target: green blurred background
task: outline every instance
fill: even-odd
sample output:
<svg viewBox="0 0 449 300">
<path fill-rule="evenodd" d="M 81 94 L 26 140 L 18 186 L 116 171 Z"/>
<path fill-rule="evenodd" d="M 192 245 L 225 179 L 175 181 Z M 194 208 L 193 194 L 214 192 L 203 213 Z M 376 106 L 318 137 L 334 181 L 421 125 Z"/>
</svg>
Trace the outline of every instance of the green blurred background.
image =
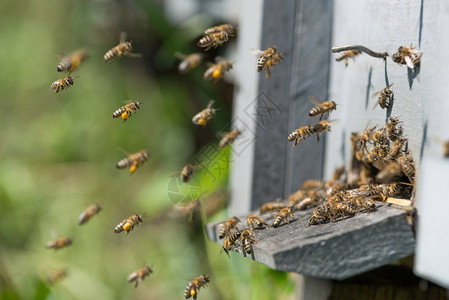
<svg viewBox="0 0 449 300">
<path fill-rule="evenodd" d="M 171 176 L 186 164 L 204 158 L 197 156 L 217 143 L 216 133 L 226 129 L 231 121 L 233 85 L 225 81 L 215 84 L 202 81 L 203 66 L 184 76 L 178 75 L 174 52 L 190 53 L 198 50 L 195 45 L 203 29 L 226 21 L 199 13 L 179 24 L 174 24 L 165 18 L 163 3 L 148 0 L 130 1 L 79 1 L 20 0 L 0 2 L 0 52 L 0 114 L 0 299 L 183 299 L 183 292 L 189 280 L 200 274 L 213 274 L 212 283 L 200 292 L 199 299 L 284 299 L 293 297 L 294 282 L 287 274 L 274 271 L 232 252 L 230 261 L 225 255 L 219 255 L 220 245 L 206 240 L 203 224 L 227 218 L 225 206 L 229 166 L 213 175 L 200 170 L 193 181 L 202 188 L 202 214 L 191 222 L 173 212 L 175 199 L 168 196 Z M 50 90 L 50 83 L 66 75 L 55 71 L 61 56 L 80 48 L 87 48 L 92 56 L 72 75 L 77 76 L 74 86 L 57 94 Z M 128 32 L 128 40 L 133 40 L 134 52 L 144 54 L 140 59 L 125 57 L 106 65 L 102 58 L 105 52 L 116 45 L 121 31 Z M 114 164 L 125 156 L 118 148 L 131 152 L 148 149 L 153 153 L 151 159 L 131 176 L 127 170 L 117 170 Z M 210 98 L 220 110 L 206 128 L 199 128 L 191 123 L 192 116 L 206 106 Z M 123 219 L 135 213 L 145 214 L 144 222 L 127 236 L 113 233 L 114 227 Z M 125 123 L 111 117 L 112 112 L 124 104 L 125 100 L 143 101 L 142 108 Z M 135 289 L 126 279 L 129 274 L 145 265 L 150 265 L 155 272 Z M 88 206 L 98 202 L 104 209 L 83 226 L 77 224 L 79 214 Z M 45 243 L 61 236 L 71 237 L 74 245 L 58 251 L 45 249 Z M 46 282 L 48 273 L 65 268 L 69 275 L 53 286 Z M 208 54 L 207 60 L 212 61 L 215 55 L 226 55 L 226 47 L 234 47 L 235 40 L 224 47 Z M 230 150 L 226 149 L 214 158 L 229 158 Z M 184 185 L 179 193 L 189 193 Z"/>
</svg>

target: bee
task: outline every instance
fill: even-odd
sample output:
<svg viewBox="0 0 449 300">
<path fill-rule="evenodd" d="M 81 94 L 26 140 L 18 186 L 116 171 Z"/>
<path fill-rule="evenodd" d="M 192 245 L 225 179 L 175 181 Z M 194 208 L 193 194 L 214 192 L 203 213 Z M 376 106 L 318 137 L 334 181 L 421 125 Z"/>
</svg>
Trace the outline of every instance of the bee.
<svg viewBox="0 0 449 300">
<path fill-rule="evenodd" d="M 132 53 L 133 47 L 132 48 L 132 43 L 128 41 L 125 41 L 126 37 L 126 33 L 121 33 L 120 36 L 120 41 L 118 45 L 106 52 L 104 56 L 104 62 L 111 62 L 116 59 L 122 56 L 135 57 L 141 57 L 142 55 L 140 54 Z"/>
<path fill-rule="evenodd" d="M 192 118 L 192 122 L 197 125 L 206 126 L 208 121 L 215 117 L 215 113 L 217 109 L 212 108 L 212 106 L 214 102 L 215 101 L 211 100 L 206 108 L 202 110 L 202 111 L 198 113 Z"/>
<path fill-rule="evenodd" d="M 420 66 L 420 61 L 422 54 L 422 53 L 416 50 L 416 48 L 411 45 L 412 46 L 403 46 L 399 47 L 397 52 L 392 55 L 392 60 L 397 63 L 400 64 L 406 64 L 408 68 L 414 70 L 415 68 Z"/>
<path fill-rule="evenodd" d="M 387 183 L 385 182 L 390 182 L 399 178 L 401 174 L 401 168 L 399 164 L 395 161 L 391 161 L 387 166 L 376 175 L 376 179 L 378 182 L 382 182 Z"/>
<path fill-rule="evenodd" d="M 47 278 L 47 282 L 52 285 L 61 280 L 67 276 L 67 274 L 66 270 L 57 270 L 50 273 Z"/>
<path fill-rule="evenodd" d="M 379 158 L 385 158 L 388 154 L 388 146 L 384 145 L 378 145 L 374 147 L 373 148 L 371 151 L 373 153 Z"/>
<path fill-rule="evenodd" d="M 449 158 L 449 141 L 447 141 L 443 143 L 443 155 L 444 157 Z"/>
<path fill-rule="evenodd" d="M 307 227 L 309 227 L 312 225 L 323 223 L 328 219 L 327 215 L 327 211 L 323 204 L 321 205 L 315 209 L 309 219 Z"/>
<path fill-rule="evenodd" d="M 74 81 L 72 77 L 71 76 L 67 76 L 55 81 L 51 84 L 51 89 L 52 89 L 56 92 L 54 93 L 58 93 L 58 92 L 68 88 L 73 85 L 74 85 Z"/>
<path fill-rule="evenodd" d="M 278 50 L 276 46 L 272 46 L 264 50 L 252 50 L 252 53 L 260 57 L 258 58 L 257 63 L 257 71 L 260 72 L 267 71 L 266 77 L 264 78 L 269 78 L 271 75 L 271 68 L 275 66 L 280 63 L 283 58 L 283 54 L 278 52 Z"/>
<path fill-rule="evenodd" d="M 129 168 L 130 173 L 133 174 L 139 166 L 143 165 L 148 159 L 150 155 L 150 154 L 147 150 L 143 150 L 132 154 L 129 154 L 128 157 L 121 160 L 117 163 L 116 168 L 122 169 L 123 168 Z"/>
<path fill-rule="evenodd" d="M 233 35 L 235 31 L 234 27 L 232 25 L 228 24 L 224 24 L 216 26 L 206 29 L 204 32 L 204 34 L 208 35 L 214 33 L 223 31 L 231 35 Z"/>
<path fill-rule="evenodd" d="M 307 137 L 313 134 L 314 132 L 314 130 L 313 126 L 307 125 L 305 125 L 294 131 L 288 136 L 288 141 L 292 142 L 293 140 L 294 142 L 294 143 L 293 147 L 296 147 L 298 143 L 305 139 Z"/>
<path fill-rule="evenodd" d="M 269 202 L 264 204 L 259 208 L 260 214 L 263 214 L 268 212 L 277 211 L 282 209 L 286 207 L 286 204 L 276 201 L 272 201 L 274 202 Z"/>
<path fill-rule="evenodd" d="M 402 122 L 398 119 L 394 117 L 390 117 L 386 124 L 384 128 L 385 129 L 385 133 L 388 137 L 390 140 L 394 142 L 399 136 L 399 130 L 395 127 Z"/>
<path fill-rule="evenodd" d="M 64 57 L 58 65 L 57 67 L 57 71 L 60 72 L 66 72 L 70 74 L 71 73 L 83 63 L 89 56 L 89 54 L 87 50 L 82 49 L 74 52 L 69 55 Z"/>
<path fill-rule="evenodd" d="M 315 134 L 316 132 L 317 138 L 317 142 L 319 142 L 319 138 L 322 133 L 326 131 L 331 131 L 330 121 L 326 120 L 321 120 L 321 121 L 314 125 L 313 126 L 313 130 Z"/>
<path fill-rule="evenodd" d="M 224 148 L 235 141 L 242 133 L 243 132 L 237 129 L 234 129 L 224 134 L 219 143 L 219 147 L 222 148 Z"/>
<path fill-rule="evenodd" d="M 134 286 L 136 289 L 138 285 L 145 277 L 150 275 L 153 271 L 149 266 L 145 266 L 130 274 L 127 279 L 129 283 L 130 282 L 136 281 Z"/>
<path fill-rule="evenodd" d="M 221 228 L 218 234 L 218 237 L 221 239 L 225 237 L 225 236 L 229 236 L 231 234 L 231 230 L 236 229 L 237 229 L 237 225 L 240 221 L 241 222 L 239 218 L 234 216 L 234 217 L 228 219 L 223 223 Z"/>
<path fill-rule="evenodd" d="M 139 108 L 140 110 L 140 104 L 141 106 L 142 102 L 134 101 L 123 106 L 116 110 L 113 114 L 113 118 L 117 118 L 121 117 L 123 120 L 124 123 L 134 112 L 135 114 Z"/>
<path fill-rule="evenodd" d="M 380 131 L 375 131 L 372 135 L 372 140 L 377 143 L 382 144 L 389 144 L 389 140 L 388 135 L 387 135 L 385 130 L 378 130 Z"/>
<path fill-rule="evenodd" d="M 345 63 L 346 68 L 347 67 L 349 62 L 349 60 L 347 59 L 351 58 L 354 60 L 355 60 L 355 56 L 360 55 L 362 52 L 358 50 L 350 50 L 343 52 L 343 53 L 336 57 L 336 61 L 342 61 L 342 59 Z"/>
<path fill-rule="evenodd" d="M 184 292 L 184 295 L 185 299 L 189 299 L 189 298 L 193 297 L 193 300 L 197 299 L 198 292 L 201 287 L 206 287 L 207 285 L 210 281 L 210 276 L 206 275 L 201 275 L 190 281 L 186 288 Z"/>
<path fill-rule="evenodd" d="M 411 157 L 407 157 L 404 155 L 402 155 L 397 158 L 397 161 L 401 168 L 401 171 L 407 176 L 411 183 L 414 183 L 415 171 L 415 166 L 412 158 Z"/>
<path fill-rule="evenodd" d="M 70 246 L 72 244 L 72 240 L 71 238 L 67 238 L 61 237 L 56 240 L 47 242 L 45 247 L 49 249 L 53 249 L 57 250 L 62 248 Z"/>
<path fill-rule="evenodd" d="M 139 225 L 138 224 L 143 222 L 142 217 L 142 216 L 137 214 L 135 215 L 128 217 L 130 218 L 125 219 L 116 226 L 114 230 L 115 233 L 119 233 L 123 231 L 126 231 L 126 235 L 128 235 L 130 231 L 132 231 L 135 225 Z"/>
<path fill-rule="evenodd" d="M 257 242 L 257 241 L 254 236 L 253 231 L 249 229 L 245 229 L 241 234 L 242 247 L 247 254 L 251 254 L 252 252 L 252 244 L 256 244 Z"/>
<path fill-rule="evenodd" d="M 215 64 L 209 64 L 209 68 L 204 72 L 203 79 L 206 80 L 212 80 L 216 82 L 223 77 L 225 73 L 232 69 L 233 65 L 231 61 L 227 60 L 224 60 L 220 61 Z"/>
<path fill-rule="evenodd" d="M 281 224 L 284 220 L 288 223 L 290 223 L 290 221 L 288 219 L 289 217 L 294 219 L 294 215 L 292 213 L 290 208 L 284 208 L 279 211 L 274 220 L 271 227 L 275 228 L 280 226 Z"/>
<path fill-rule="evenodd" d="M 181 214 L 183 216 L 185 216 L 188 222 L 192 222 L 194 217 L 194 214 L 200 210 L 201 208 L 201 201 L 198 199 L 188 203 L 188 204 L 183 206 L 179 205 L 179 204 L 175 206 L 175 210 Z"/>
<path fill-rule="evenodd" d="M 323 188 L 323 182 L 319 180 L 313 179 L 309 179 L 304 182 L 301 187 L 301 190 L 318 190 Z"/>
<path fill-rule="evenodd" d="M 387 157 L 388 160 L 394 159 L 398 156 L 406 140 L 404 138 L 400 137 L 398 137 L 398 139 L 394 141 L 392 146 L 389 151 Z"/>
<path fill-rule="evenodd" d="M 182 169 L 180 175 L 181 173 L 181 178 L 184 183 L 186 183 L 190 181 L 194 174 L 195 169 L 203 167 L 207 164 L 205 163 L 196 165 L 189 164 L 185 165 Z"/>
<path fill-rule="evenodd" d="M 203 54 L 199 53 L 194 53 L 189 55 L 185 55 L 181 53 L 178 52 L 174 55 L 178 58 L 182 60 L 180 64 L 178 66 L 178 71 L 180 74 L 184 74 L 190 71 L 200 65 L 204 58 Z"/>
<path fill-rule="evenodd" d="M 392 90 L 390 89 L 393 84 L 393 83 L 391 84 L 380 91 L 373 94 L 372 97 L 377 96 L 378 94 L 378 99 L 373 108 L 374 110 L 378 105 L 383 109 L 389 109 L 391 106 L 391 104 L 394 99 L 394 94 Z"/>
<path fill-rule="evenodd" d="M 207 51 L 213 48 L 217 48 L 217 47 L 222 45 L 229 40 L 229 36 L 233 36 L 225 31 L 217 31 L 219 32 L 215 32 L 208 34 L 207 34 L 198 41 L 197 46 L 201 47 L 202 48 L 206 48 L 203 50 Z"/>
<path fill-rule="evenodd" d="M 320 122 L 325 113 L 328 117 L 330 113 L 331 112 L 337 109 L 337 104 L 333 101 L 326 101 L 324 102 L 317 98 L 310 95 L 309 100 L 309 101 L 316 105 L 316 106 L 312 108 L 309 112 L 309 116 L 311 117 L 315 117 L 319 115 L 320 115 L 320 120 L 319 118 Z"/>
<path fill-rule="evenodd" d="M 100 212 L 102 208 L 101 207 L 99 204 L 95 204 L 90 206 L 84 211 L 83 211 L 79 217 L 79 225 L 81 225 L 85 223 L 90 220 L 90 218 Z"/>
<path fill-rule="evenodd" d="M 223 250 L 230 259 L 229 252 L 230 251 L 235 247 L 236 243 L 241 236 L 241 232 L 239 231 L 236 232 L 230 235 L 224 240 L 220 253 L 220 255 Z"/>
<path fill-rule="evenodd" d="M 268 225 L 263 219 L 258 216 L 254 215 L 249 215 L 246 220 L 247 226 L 247 227 L 252 229 L 257 228 L 261 228 Z"/>
</svg>

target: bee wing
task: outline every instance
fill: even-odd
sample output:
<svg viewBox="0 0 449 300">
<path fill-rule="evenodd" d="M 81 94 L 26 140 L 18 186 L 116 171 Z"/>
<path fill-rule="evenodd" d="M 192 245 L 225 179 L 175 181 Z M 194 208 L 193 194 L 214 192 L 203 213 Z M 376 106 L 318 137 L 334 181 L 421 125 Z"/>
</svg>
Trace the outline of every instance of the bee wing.
<svg viewBox="0 0 449 300">
<path fill-rule="evenodd" d="M 207 108 L 211 108 L 215 101 L 214 100 L 210 100 L 207 106 Z"/>
<path fill-rule="evenodd" d="M 374 107 L 373 105 L 373 110 L 379 105 L 379 101 L 376 101 Z"/>
<path fill-rule="evenodd" d="M 370 96 L 373 98 L 379 95 L 381 91 L 379 91 L 374 93 Z"/>
<path fill-rule="evenodd" d="M 405 56 L 404 59 L 408 67 L 409 68 L 413 70 L 415 66 L 414 65 L 410 57 L 409 56 Z"/>
<path fill-rule="evenodd" d="M 127 35 L 127 33 L 125 32 L 120 32 L 120 36 L 119 39 L 120 43 L 124 43 L 126 39 Z"/>
<path fill-rule="evenodd" d="M 183 54 L 179 52 L 175 52 L 174 55 L 175 57 L 181 60 L 183 60 L 187 58 L 187 55 Z"/>
<path fill-rule="evenodd" d="M 264 52 L 263 50 L 255 49 L 251 48 L 253 49 L 250 49 L 250 53 L 256 56 L 261 56 Z"/>
<path fill-rule="evenodd" d="M 318 98 L 314 96 L 308 96 L 309 101 L 314 104 L 317 105 L 319 105 L 323 103 L 323 101 Z"/>
</svg>

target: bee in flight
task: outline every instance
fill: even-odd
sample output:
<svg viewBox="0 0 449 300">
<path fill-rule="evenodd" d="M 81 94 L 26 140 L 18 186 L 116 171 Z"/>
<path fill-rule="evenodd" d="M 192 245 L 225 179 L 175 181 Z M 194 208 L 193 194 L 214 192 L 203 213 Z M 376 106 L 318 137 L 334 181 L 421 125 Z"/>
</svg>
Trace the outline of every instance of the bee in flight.
<svg viewBox="0 0 449 300">
<path fill-rule="evenodd" d="M 195 53 L 188 55 L 186 55 L 178 52 L 174 55 L 178 58 L 182 60 L 178 67 L 178 72 L 182 74 L 186 73 L 190 71 L 200 65 L 203 60 L 204 56 L 203 54 L 199 53 Z"/>
<path fill-rule="evenodd" d="M 288 136 L 288 141 L 292 142 L 293 140 L 294 142 L 294 143 L 293 147 L 296 147 L 298 143 L 305 139 L 307 137 L 313 134 L 314 132 L 314 127 L 309 125 L 305 125 L 294 131 Z"/>
<path fill-rule="evenodd" d="M 349 62 L 349 58 L 351 58 L 354 60 L 355 60 L 355 56 L 360 55 L 362 52 L 358 50 L 350 50 L 346 51 L 336 57 L 336 61 L 342 61 L 342 59 L 345 63 L 346 68 L 347 67 Z"/>
<path fill-rule="evenodd" d="M 319 115 L 320 115 L 320 122 L 325 113 L 328 117 L 330 113 L 331 112 L 337 109 L 337 104 L 333 101 L 326 101 L 324 102 L 319 99 L 318 98 L 313 96 L 309 96 L 309 101 L 316 105 L 309 112 L 309 116 L 311 117 L 315 117 Z"/>
<path fill-rule="evenodd" d="M 58 63 L 57 70 L 59 72 L 66 72 L 70 74 L 71 73 L 81 65 L 89 56 L 88 50 L 80 49 L 63 58 L 59 64 Z"/>
<path fill-rule="evenodd" d="M 184 294 L 185 299 L 193 298 L 193 300 L 197 299 L 198 292 L 201 287 L 206 287 L 207 285 L 210 281 L 210 276 L 206 275 L 201 275 L 189 282 L 189 283 L 186 287 Z"/>
<path fill-rule="evenodd" d="M 84 211 L 83 211 L 79 217 L 79 225 L 83 225 L 84 224 L 88 221 L 90 220 L 90 218 L 100 212 L 102 208 L 101 207 L 99 204 L 95 204 L 90 206 Z"/>
<path fill-rule="evenodd" d="M 319 142 L 320 135 L 324 132 L 327 131 L 331 131 L 331 125 L 330 127 L 331 121 L 325 120 L 321 120 L 321 121 L 314 125 L 313 126 L 313 130 L 314 132 L 317 136 L 317 142 Z"/>
<path fill-rule="evenodd" d="M 138 285 L 145 277 L 150 275 L 153 271 L 149 266 L 145 266 L 130 274 L 127 279 L 129 283 L 130 282 L 136 281 L 134 286 L 136 289 Z"/>
<path fill-rule="evenodd" d="M 206 126 L 208 121 L 215 117 L 215 113 L 217 109 L 212 108 L 212 106 L 214 102 L 212 99 L 208 104 L 208 106 L 200 112 L 195 115 L 192 119 L 192 122 L 197 125 Z"/>
<path fill-rule="evenodd" d="M 72 243 L 72 239 L 63 237 L 61 237 L 56 240 L 47 242 L 46 244 L 46 248 L 49 249 L 53 249 L 57 250 L 62 248 L 70 246 Z"/>
<path fill-rule="evenodd" d="M 243 132 L 237 129 L 234 129 L 224 134 L 219 143 L 219 147 L 222 148 L 224 148 L 235 141 L 242 133 Z"/>
<path fill-rule="evenodd" d="M 372 95 L 372 97 L 374 97 L 378 95 L 378 99 L 373 108 L 374 110 L 378 105 L 383 109 L 388 109 L 391 107 L 391 103 L 394 99 L 394 94 L 392 90 L 390 89 L 393 84 L 393 83 L 378 92 L 377 92 Z"/>
<path fill-rule="evenodd" d="M 223 31 L 229 34 L 230 35 L 234 35 L 235 31 L 234 27 L 232 25 L 228 24 L 223 24 L 221 25 L 216 26 L 206 29 L 204 32 L 204 34 L 208 35 L 214 33 Z"/>
<path fill-rule="evenodd" d="M 257 63 L 257 71 L 260 72 L 267 71 L 266 77 L 264 78 L 269 78 L 271 75 L 271 68 L 275 66 L 280 63 L 283 58 L 283 54 L 278 52 L 278 50 L 276 46 L 272 46 L 264 50 L 257 50 L 255 49 L 251 51 L 254 55 L 259 56 Z"/>
<path fill-rule="evenodd" d="M 128 154 L 128 157 L 121 160 L 117 163 L 116 167 L 120 169 L 125 168 L 129 168 L 130 173 L 132 174 L 136 171 L 138 167 L 144 164 L 148 159 L 150 155 L 149 151 L 145 150 L 143 150 L 136 153 L 130 154 Z"/>
<path fill-rule="evenodd" d="M 230 34 L 225 31 L 220 31 L 216 32 L 213 32 L 209 34 L 207 34 L 198 41 L 197 46 L 204 48 L 205 52 L 213 48 L 217 48 L 217 47 L 222 45 L 229 40 L 229 36 L 231 36 L 234 34 Z"/>
<path fill-rule="evenodd" d="M 126 235 L 128 235 L 130 231 L 132 231 L 134 227 L 135 226 L 143 222 L 142 217 L 142 215 L 141 215 L 135 214 L 137 215 L 133 215 L 126 219 L 125 219 L 116 226 L 114 230 L 115 233 L 119 233 L 123 231 L 126 231 Z"/>
<path fill-rule="evenodd" d="M 201 207 L 201 201 L 198 199 L 188 203 L 185 205 L 181 205 L 179 204 L 174 207 L 175 211 L 180 215 L 184 217 L 188 222 L 192 222 L 196 214 L 200 213 Z"/>
<path fill-rule="evenodd" d="M 51 85 L 51 89 L 52 89 L 57 93 L 62 90 L 66 89 L 71 86 L 74 85 L 74 81 L 72 77 L 71 76 L 67 76 L 53 82 Z"/>
<path fill-rule="evenodd" d="M 399 47 L 397 52 L 392 55 L 392 60 L 397 63 L 400 64 L 406 64 L 408 68 L 414 70 L 415 68 L 420 66 L 420 60 L 423 52 L 419 52 L 416 48 L 411 45 L 412 46 L 403 46 Z"/>
<path fill-rule="evenodd" d="M 134 101 L 123 106 L 116 110 L 113 114 L 113 118 L 117 118 L 121 117 L 123 120 L 124 123 L 134 112 L 135 114 L 139 108 L 140 110 L 140 104 L 141 106 L 142 102 Z"/>
<path fill-rule="evenodd" d="M 66 270 L 57 270 L 50 273 L 47 278 L 47 282 L 51 285 L 55 284 L 56 283 L 61 280 L 67 276 L 67 274 Z"/>
<path fill-rule="evenodd" d="M 184 183 L 186 183 L 190 181 L 194 174 L 195 170 L 199 168 L 203 167 L 208 164 L 206 163 L 202 163 L 197 165 L 188 164 L 183 167 L 180 174 L 181 174 L 181 178 Z"/>
<path fill-rule="evenodd" d="M 104 57 L 104 61 L 106 62 L 110 62 L 122 56 L 135 57 L 141 57 L 142 55 L 140 54 L 132 53 L 133 48 L 132 47 L 132 43 L 128 41 L 124 40 L 126 39 L 126 33 L 121 32 L 120 37 L 120 43 L 116 46 L 105 53 Z"/>
<path fill-rule="evenodd" d="M 209 64 L 207 69 L 204 74 L 203 77 L 204 80 L 212 80 L 216 82 L 223 77 L 225 73 L 232 69 L 233 65 L 231 61 L 227 60 L 222 60 L 214 64 Z"/>
</svg>

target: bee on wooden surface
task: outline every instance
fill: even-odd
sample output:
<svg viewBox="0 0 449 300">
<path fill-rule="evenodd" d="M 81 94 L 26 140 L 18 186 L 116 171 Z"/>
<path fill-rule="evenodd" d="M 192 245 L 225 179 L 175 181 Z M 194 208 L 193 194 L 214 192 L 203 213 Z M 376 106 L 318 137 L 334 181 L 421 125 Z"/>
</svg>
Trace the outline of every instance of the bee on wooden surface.
<svg viewBox="0 0 449 300">
<path fill-rule="evenodd" d="M 235 141 L 242 133 L 243 132 L 237 129 L 234 129 L 224 134 L 221 139 L 219 143 L 219 147 L 222 148 L 224 148 Z"/>
<path fill-rule="evenodd" d="M 321 120 L 321 121 L 314 125 L 313 126 L 313 130 L 317 137 L 317 142 L 319 142 L 320 135 L 324 132 L 328 131 L 329 133 L 331 130 L 331 125 L 330 127 L 331 122 L 327 120 Z"/>
<path fill-rule="evenodd" d="M 56 240 L 47 242 L 45 247 L 48 249 L 53 249 L 57 250 L 62 248 L 70 246 L 72 243 L 72 239 L 70 238 L 61 237 Z"/>
<path fill-rule="evenodd" d="M 403 46 L 399 47 L 397 52 L 392 55 L 392 60 L 397 63 L 400 64 L 406 64 L 408 68 L 414 70 L 415 68 L 420 66 L 420 60 L 423 52 L 419 52 L 416 48 L 411 45 L 412 46 Z"/>
<path fill-rule="evenodd" d="M 219 32 L 215 32 L 208 34 L 207 34 L 198 41 L 197 46 L 204 48 L 204 51 L 207 51 L 213 48 L 217 48 L 217 47 L 222 45 L 229 40 L 229 36 L 233 36 L 225 31 L 217 31 Z"/>
<path fill-rule="evenodd" d="M 387 166 L 376 175 L 376 180 L 379 182 L 383 183 L 387 183 L 397 179 L 401 176 L 401 168 L 399 164 L 395 161 L 391 161 Z"/>
<path fill-rule="evenodd" d="M 274 202 L 269 202 L 262 205 L 259 209 L 260 214 L 263 214 L 269 212 L 277 211 L 282 209 L 286 207 L 286 204 L 276 201 L 272 201 Z"/>
<path fill-rule="evenodd" d="M 320 122 L 325 114 L 329 117 L 330 112 L 331 112 L 337 109 L 337 104 L 333 101 L 326 101 L 324 102 L 317 98 L 318 97 L 309 96 L 309 98 L 310 102 L 311 102 L 316 105 L 316 106 L 312 108 L 309 112 L 309 116 L 311 117 L 315 117 L 319 115 L 320 115 L 320 120 L 319 118 Z"/>
<path fill-rule="evenodd" d="M 383 109 L 389 109 L 391 106 L 391 104 L 394 99 L 394 94 L 392 90 L 390 89 L 393 84 L 392 82 L 392 84 L 386 87 L 380 91 L 373 94 L 372 97 L 374 97 L 378 95 L 378 99 L 373 108 L 374 110 L 378 105 Z"/>
<path fill-rule="evenodd" d="M 290 208 L 284 208 L 279 211 L 274 220 L 271 227 L 275 228 L 280 226 L 283 221 L 285 221 L 288 223 L 290 223 L 289 218 L 288 220 L 289 217 L 293 219 L 294 219 L 294 215 L 292 213 Z"/>
<path fill-rule="evenodd" d="M 407 176 L 411 183 L 414 183 L 415 171 L 415 166 L 412 158 L 404 155 L 402 155 L 397 158 L 397 161 L 401 168 L 401 171 Z"/>
<path fill-rule="evenodd" d="M 206 163 L 202 163 L 197 165 L 188 164 L 183 167 L 180 174 L 181 174 L 181 178 L 184 183 L 186 183 L 190 181 L 194 174 L 195 170 L 199 168 L 203 167 L 208 164 Z"/>
<path fill-rule="evenodd" d="M 200 65 L 204 58 L 204 55 L 200 53 L 194 53 L 189 55 L 185 55 L 177 52 L 175 55 L 178 58 L 182 60 L 180 64 L 178 66 L 178 71 L 180 74 L 184 74 L 190 71 Z"/>
<path fill-rule="evenodd" d="M 88 50 L 80 49 L 63 58 L 59 64 L 58 63 L 57 70 L 59 72 L 66 72 L 70 74 L 71 73 L 83 63 L 89 56 Z"/>
<path fill-rule="evenodd" d="M 67 76 L 53 82 L 51 85 L 51 89 L 52 89 L 56 92 L 54 93 L 58 93 L 58 92 L 68 88 L 73 85 L 74 85 L 74 81 L 72 77 L 71 76 Z"/>
<path fill-rule="evenodd" d="M 57 270 L 52 272 L 47 276 L 47 280 L 48 284 L 52 285 L 56 283 L 61 280 L 67 276 L 67 274 L 66 270 Z"/>
<path fill-rule="evenodd" d="M 192 122 L 197 125 L 206 126 L 209 120 L 216 116 L 215 115 L 217 109 L 212 108 L 212 106 L 214 102 L 212 99 L 208 104 L 208 106 L 200 112 L 195 115 L 192 119 Z"/>
<path fill-rule="evenodd" d="M 443 155 L 444 157 L 449 158 L 449 141 L 447 141 L 443 143 Z"/>
<path fill-rule="evenodd" d="M 283 58 L 283 54 L 278 52 L 278 50 L 276 46 L 272 46 L 264 50 L 253 50 L 251 51 L 254 55 L 259 56 L 257 63 L 257 71 L 260 72 L 267 71 L 266 77 L 264 78 L 269 78 L 271 75 L 271 68 L 275 66 L 280 63 Z"/>
<path fill-rule="evenodd" d="M 142 55 L 143 54 L 132 53 L 133 49 L 131 42 L 128 42 L 124 39 L 126 39 L 126 33 L 122 32 L 121 34 L 120 32 L 120 43 L 116 46 L 107 52 L 106 53 L 103 58 L 105 63 L 106 62 L 111 62 L 116 59 L 122 56 L 137 57 L 141 57 Z"/>
<path fill-rule="evenodd" d="M 252 244 L 256 244 L 257 242 L 257 241 L 254 236 L 253 231 L 249 229 L 244 229 L 246 230 L 242 231 L 241 236 L 242 246 L 244 250 L 247 254 L 251 254 L 252 252 Z"/>
<path fill-rule="evenodd" d="M 90 218 L 100 212 L 102 208 L 101 207 L 99 204 L 95 204 L 90 206 L 84 211 L 83 211 L 79 217 L 79 225 L 85 224 L 86 222 L 90 220 Z"/>
<path fill-rule="evenodd" d="M 234 216 L 234 217 L 227 219 L 223 224 L 222 222 L 222 226 L 218 234 L 218 237 L 221 239 L 225 237 L 225 236 L 229 236 L 231 234 L 231 230 L 235 229 L 238 230 L 237 228 L 237 224 L 240 222 L 241 222 L 239 218 Z"/>
<path fill-rule="evenodd" d="M 235 31 L 234 27 L 232 25 L 228 24 L 223 24 L 209 28 L 204 31 L 204 34 L 208 35 L 214 33 L 223 31 L 231 35 L 233 35 Z"/>
<path fill-rule="evenodd" d="M 257 228 L 261 228 L 268 225 L 263 219 L 256 215 L 249 215 L 246 220 L 247 226 L 248 228 L 253 229 Z"/>
<path fill-rule="evenodd" d="M 315 209 L 309 219 L 307 227 L 309 227 L 312 225 L 316 225 L 322 223 L 323 223 L 328 219 L 327 215 L 327 211 L 324 206 L 323 204 L 322 204 Z"/>
<path fill-rule="evenodd" d="M 153 271 L 149 266 L 145 266 L 130 274 L 127 279 L 129 283 L 130 282 L 136 281 L 134 286 L 136 289 L 138 285 L 145 277 L 150 275 Z"/>
<path fill-rule="evenodd" d="M 288 136 L 288 141 L 292 142 L 293 140 L 294 142 L 293 148 L 294 147 L 296 147 L 298 143 L 299 143 L 307 137 L 314 134 L 314 127 L 309 125 L 305 125 L 294 131 Z"/>
<path fill-rule="evenodd" d="M 223 250 L 230 259 L 229 252 L 236 246 L 236 242 L 240 239 L 241 235 L 241 232 L 239 231 L 236 232 L 230 235 L 224 240 L 220 253 L 220 255 Z"/>
<path fill-rule="evenodd" d="M 184 292 L 184 295 L 185 299 L 193 298 L 193 300 L 196 300 L 200 288 L 202 287 L 206 287 L 207 285 L 210 281 L 210 276 L 206 275 L 201 275 L 190 281 L 186 288 Z"/>
<path fill-rule="evenodd" d="M 140 110 L 140 104 L 141 106 L 142 102 L 134 101 L 123 106 L 116 110 L 113 114 L 113 118 L 117 118 L 121 117 L 123 120 L 124 123 L 134 112 L 135 114 L 139 108 Z"/>
<path fill-rule="evenodd" d="M 223 77 L 225 73 L 232 69 L 233 65 L 231 61 L 227 60 L 222 60 L 214 64 L 208 64 L 208 70 L 207 68 L 204 74 L 203 77 L 204 80 L 212 80 L 216 82 Z"/>
<path fill-rule="evenodd" d="M 128 235 L 130 231 L 132 231 L 134 227 L 135 226 L 143 222 L 142 217 L 142 216 L 137 214 L 135 215 L 128 217 L 130 218 L 125 219 L 116 226 L 114 230 L 115 233 L 119 233 L 123 231 L 126 231 L 126 235 Z"/>
<path fill-rule="evenodd" d="M 349 58 L 351 58 L 354 60 L 355 60 L 355 56 L 360 55 L 362 52 L 358 50 L 350 50 L 346 51 L 336 57 L 336 61 L 342 61 L 342 59 L 345 63 L 346 68 L 347 67 L 349 62 Z"/>
<path fill-rule="evenodd" d="M 136 171 L 138 167 L 144 164 L 148 159 L 150 155 L 149 151 L 145 150 L 144 150 L 131 154 L 129 154 L 128 157 L 121 160 L 117 163 L 116 168 L 122 169 L 123 168 L 129 168 L 130 173 L 132 174 Z"/>
</svg>

